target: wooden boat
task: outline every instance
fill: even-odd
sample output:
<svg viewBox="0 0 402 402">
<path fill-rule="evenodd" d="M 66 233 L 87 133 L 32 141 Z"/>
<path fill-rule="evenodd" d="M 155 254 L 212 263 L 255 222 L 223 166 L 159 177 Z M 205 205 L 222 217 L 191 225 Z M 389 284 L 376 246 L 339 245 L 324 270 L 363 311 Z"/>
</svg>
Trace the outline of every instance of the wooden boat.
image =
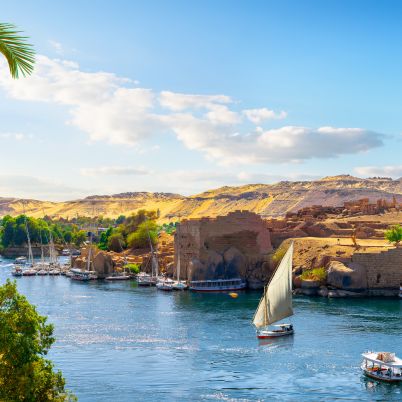
<svg viewBox="0 0 402 402">
<path fill-rule="evenodd" d="M 82 270 L 77 268 L 74 268 L 70 270 L 71 274 L 70 278 L 73 280 L 86 282 L 87 281 L 91 280 L 90 275 L 90 271 L 86 270 Z"/>
<path fill-rule="evenodd" d="M 257 308 L 253 319 L 253 323 L 257 329 L 257 338 L 262 339 L 273 338 L 290 335 L 294 333 L 293 325 L 289 324 L 278 324 L 270 330 L 269 326 L 281 320 L 293 315 L 292 302 L 292 271 L 293 243 L 292 243 L 280 263 L 269 283 L 264 289 L 264 293 Z"/>
<path fill-rule="evenodd" d="M 367 352 L 362 354 L 363 360 L 361 367 L 362 371 L 366 376 L 374 379 L 391 383 L 398 383 L 402 382 L 402 359 L 398 358 L 394 353 L 386 352 Z"/>
<path fill-rule="evenodd" d="M 229 291 L 240 290 L 245 289 L 247 285 L 245 281 L 240 278 L 235 278 L 233 279 L 220 279 L 214 280 L 194 281 L 190 281 L 189 289 L 193 291 L 204 292 L 224 292 Z"/>
<path fill-rule="evenodd" d="M 168 278 L 159 278 L 156 284 L 156 288 L 159 290 L 168 291 L 172 291 L 173 289 L 174 282 L 172 279 Z"/>
<path fill-rule="evenodd" d="M 154 276 L 149 275 L 149 274 L 144 272 L 140 272 L 137 276 L 137 281 L 139 286 L 156 286 L 157 280 L 158 279 Z"/>
</svg>

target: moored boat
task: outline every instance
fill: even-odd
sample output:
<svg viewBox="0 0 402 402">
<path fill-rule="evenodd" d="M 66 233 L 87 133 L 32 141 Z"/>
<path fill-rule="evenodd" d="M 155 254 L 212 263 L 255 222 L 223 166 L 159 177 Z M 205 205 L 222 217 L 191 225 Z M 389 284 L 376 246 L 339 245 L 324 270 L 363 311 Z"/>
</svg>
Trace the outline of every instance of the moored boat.
<svg viewBox="0 0 402 402">
<path fill-rule="evenodd" d="M 131 279 L 130 276 L 124 273 L 120 273 L 122 274 L 111 275 L 106 277 L 105 280 L 112 281 L 116 281 L 129 280 Z"/>
<path fill-rule="evenodd" d="M 17 264 L 13 266 L 15 267 L 14 268 L 11 273 L 13 276 L 20 277 L 23 275 L 23 270 L 21 266 Z"/>
<path fill-rule="evenodd" d="M 27 262 L 27 258 L 25 256 L 22 256 L 15 258 L 14 263 L 16 265 L 25 265 Z"/>
<path fill-rule="evenodd" d="M 257 329 L 257 339 L 273 338 L 290 335 L 294 333 L 293 324 L 277 324 L 271 330 L 268 326 L 293 315 L 292 300 L 292 270 L 293 248 L 292 242 L 267 286 L 264 288 L 264 292 L 256 311 L 253 319 L 253 323 Z"/>
<path fill-rule="evenodd" d="M 71 276 L 69 277 L 73 280 L 80 281 L 87 281 L 91 280 L 90 275 L 90 271 L 78 269 L 79 268 L 74 268 L 70 270 Z"/>
<path fill-rule="evenodd" d="M 233 279 L 224 279 L 196 281 L 190 281 L 189 289 L 193 291 L 204 292 L 221 292 L 239 290 L 245 289 L 247 285 L 243 279 L 239 278 L 235 278 Z"/>
<path fill-rule="evenodd" d="M 156 284 L 157 289 L 160 290 L 167 291 L 171 291 L 173 290 L 173 286 L 175 282 L 172 279 L 168 278 L 159 278 Z"/>
<path fill-rule="evenodd" d="M 149 275 L 149 274 L 144 272 L 140 272 L 137 276 L 137 281 L 139 286 L 155 286 L 157 281 L 157 278 L 154 276 Z"/>
<path fill-rule="evenodd" d="M 181 270 L 180 271 L 181 266 L 180 255 L 180 244 L 178 247 L 178 256 L 176 270 L 177 276 L 177 280 L 173 282 L 172 289 L 175 290 L 181 291 L 182 290 L 186 290 L 188 287 L 187 283 L 184 281 L 180 280 L 180 276 Z"/>
<path fill-rule="evenodd" d="M 36 270 L 32 268 L 29 268 L 22 271 L 22 276 L 35 276 L 37 275 L 37 271 Z"/>
<path fill-rule="evenodd" d="M 402 382 L 402 359 L 396 356 L 395 357 L 395 353 L 385 352 L 367 352 L 362 354 L 363 360 L 361 367 L 364 374 L 369 377 L 374 379 L 391 383 L 398 383 Z"/>
</svg>

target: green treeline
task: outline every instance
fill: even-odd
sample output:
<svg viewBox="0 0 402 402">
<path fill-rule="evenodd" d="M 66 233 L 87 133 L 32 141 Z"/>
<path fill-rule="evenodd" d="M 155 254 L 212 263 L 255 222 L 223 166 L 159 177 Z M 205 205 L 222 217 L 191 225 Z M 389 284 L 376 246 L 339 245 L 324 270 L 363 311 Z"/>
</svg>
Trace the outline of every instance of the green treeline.
<svg viewBox="0 0 402 402">
<path fill-rule="evenodd" d="M 100 249 L 105 250 L 119 252 L 127 248 L 148 248 L 150 240 L 155 247 L 159 232 L 164 231 L 169 234 L 174 234 L 178 222 L 173 222 L 159 226 L 156 222 L 159 213 L 154 211 L 139 210 L 138 212 L 127 217 L 122 215 L 115 219 L 105 218 L 101 216 L 93 217 L 78 216 L 70 220 L 62 218 L 55 220 L 48 217 L 36 218 L 20 215 L 16 217 L 4 216 L 0 221 L 0 249 L 15 246 L 23 246 L 27 244 L 26 220 L 32 244 L 48 244 L 51 236 L 56 244 L 63 245 L 73 245 L 79 248 L 88 238 L 88 232 L 94 233 L 92 240 Z"/>
<path fill-rule="evenodd" d="M 30 238 L 32 244 L 48 244 L 52 235 L 55 243 L 64 244 L 73 244 L 78 247 L 87 239 L 87 232 L 81 229 L 75 224 L 60 222 L 54 222 L 48 218 L 35 218 L 22 215 L 14 217 L 8 215 L 0 219 L 0 246 L 3 248 L 26 245 L 27 243 L 26 222 L 28 227 Z"/>
</svg>

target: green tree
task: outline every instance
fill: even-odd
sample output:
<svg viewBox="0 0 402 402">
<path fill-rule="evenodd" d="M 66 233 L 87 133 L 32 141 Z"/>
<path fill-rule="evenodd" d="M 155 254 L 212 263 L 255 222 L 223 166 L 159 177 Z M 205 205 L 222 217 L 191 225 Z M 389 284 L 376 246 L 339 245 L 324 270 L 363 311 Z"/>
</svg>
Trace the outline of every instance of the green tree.
<svg viewBox="0 0 402 402">
<path fill-rule="evenodd" d="M 16 283 L 7 280 L 6 284 L 0 287 L 0 401 L 67 401 L 76 399 L 65 390 L 65 381 L 60 371 L 55 372 L 52 362 L 44 357 L 48 352 L 55 339 L 53 335 L 53 326 L 47 323 L 47 318 L 38 314 L 34 306 L 29 303 L 25 297 L 17 292 Z"/>
<path fill-rule="evenodd" d="M 124 266 L 124 269 L 128 269 L 132 274 L 138 274 L 140 271 L 140 265 L 138 264 L 133 263 L 129 263 Z"/>
<path fill-rule="evenodd" d="M 21 31 L 18 31 L 15 25 L 7 23 L 0 23 L 0 53 L 2 53 L 7 60 L 10 72 L 13 78 L 18 78 L 20 73 L 24 76 L 31 74 L 33 70 L 35 61 L 35 53 L 33 49 L 33 46 L 26 41 L 27 37 L 21 36 Z"/>
<path fill-rule="evenodd" d="M 126 245 L 125 242 L 123 235 L 121 233 L 117 232 L 110 235 L 107 241 L 107 249 L 111 251 L 119 252 L 123 251 Z"/>
<path fill-rule="evenodd" d="M 151 239 L 152 244 L 156 246 L 158 237 L 157 234 L 158 228 L 156 222 L 151 220 L 147 220 L 138 225 L 137 230 L 127 236 L 127 245 L 131 248 L 144 248 L 149 247 L 149 239 Z"/>
<path fill-rule="evenodd" d="M 87 239 L 87 234 L 85 231 L 81 230 L 75 232 L 72 239 L 74 243 L 77 247 L 80 247 Z"/>
<path fill-rule="evenodd" d="M 394 225 L 396 226 L 392 226 L 386 231 L 385 232 L 384 237 L 385 235 L 385 239 L 394 244 L 397 248 L 402 240 L 402 227 L 399 225 Z"/>
</svg>

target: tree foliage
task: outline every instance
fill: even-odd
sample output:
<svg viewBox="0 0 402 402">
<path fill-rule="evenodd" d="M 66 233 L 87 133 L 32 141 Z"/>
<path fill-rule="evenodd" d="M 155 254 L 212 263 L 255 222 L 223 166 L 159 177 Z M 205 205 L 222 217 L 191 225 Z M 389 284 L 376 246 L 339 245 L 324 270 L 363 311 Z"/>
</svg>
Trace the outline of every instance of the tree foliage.
<svg viewBox="0 0 402 402">
<path fill-rule="evenodd" d="M 385 233 L 384 235 L 386 240 L 387 240 L 391 243 L 393 243 L 396 245 L 394 246 L 399 246 L 399 244 L 402 240 L 402 227 L 399 225 L 394 225 L 396 226 L 391 226 Z"/>
<path fill-rule="evenodd" d="M 53 326 L 47 323 L 47 318 L 38 314 L 34 306 L 29 303 L 25 297 L 17 292 L 16 283 L 7 280 L 6 284 L 0 287 L 0 401 L 64 401 L 75 400 L 75 398 L 65 390 L 65 381 L 60 371 L 55 372 L 53 363 L 45 357 L 55 340 L 53 336 Z"/>
<path fill-rule="evenodd" d="M 136 230 L 128 235 L 127 239 L 127 243 L 128 247 L 133 248 L 144 248 L 149 247 L 149 241 L 151 240 L 152 244 L 156 246 L 158 237 L 157 234 L 159 233 L 157 232 L 158 228 L 155 221 L 148 220 L 139 224 Z"/>
<path fill-rule="evenodd" d="M 31 74 L 33 70 L 35 61 L 35 53 L 33 49 L 33 46 L 26 41 L 27 37 L 21 36 L 21 31 L 18 31 L 15 25 L 7 23 L 0 23 L 0 51 L 7 60 L 11 75 L 14 78 L 18 78 L 20 73 L 24 76 Z"/>
<path fill-rule="evenodd" d="M 73 243 L 78 247 L 87 239 L 87 235 L 85 231 L 81 230 L 74 224 L 69 224 L 58 222 L 54 222 L 47 218 L 38 218 L 28 217 L 24 215 L 20 215 L 14 218 L 6 214 L 0 221 L 0 243 L 1 247 L 20 246 L 27 244 L 27 236 L 25 222 L 26 220 L 32 244 L 48 244 L 50 240 L 50 234 L 55 242 L 60 244 L 69 243 Z"/>
</svg>

